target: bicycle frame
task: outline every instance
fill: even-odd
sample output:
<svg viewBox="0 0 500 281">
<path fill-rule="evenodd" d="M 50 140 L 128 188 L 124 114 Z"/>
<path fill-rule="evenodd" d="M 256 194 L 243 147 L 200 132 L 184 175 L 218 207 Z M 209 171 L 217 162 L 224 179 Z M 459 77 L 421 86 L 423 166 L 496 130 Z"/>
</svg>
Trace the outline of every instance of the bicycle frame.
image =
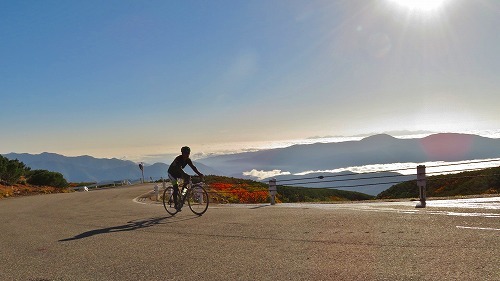
<svg viewBox="0 0 500 281">
<path fill-rule="evenodd" d="M 181 190 L 179 190 L 179 192 L 178 197 L 180 197 L 180 198 L 177 198 L 177 200 L 181 199 L 180 202 L 178 201 L 178 204 L 180 204 L 179 208 L 180 210 L 183 206 L 186 200 L 188 194 L 191 188 L 192 184 L 191 179 L 190 181 L 186 187 L 183 186 Z"/>
</svg>

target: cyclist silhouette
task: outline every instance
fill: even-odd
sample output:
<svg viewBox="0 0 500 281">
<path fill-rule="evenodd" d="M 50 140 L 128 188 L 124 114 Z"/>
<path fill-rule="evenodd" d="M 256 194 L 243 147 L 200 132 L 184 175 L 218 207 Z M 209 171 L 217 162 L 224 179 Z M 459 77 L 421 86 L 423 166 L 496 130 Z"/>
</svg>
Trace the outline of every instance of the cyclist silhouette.
<svg viewBox="0 0 500 281">
<path fill-rule="evenodd" d="M 173 161 L 169 167 L 168 172 L 168 176 L 172 183 L 173 187 L 173 191 L 174 203 L 176 207 L 179 211 L 177 199 L 179 191 L 178 184 L 178 179 L 183 179 L 183 189 L 186 188 L 191 176 L 187 174 L 183 169 L 188 165 L 192 168 L 191 169 L 201 177 L 203 177 L 203 174 L 199 172 L 189 157 L 190 155 L 190 148 L 186 146 L 181 148 L 181 155 L 177 156 Z"/>
</svg>

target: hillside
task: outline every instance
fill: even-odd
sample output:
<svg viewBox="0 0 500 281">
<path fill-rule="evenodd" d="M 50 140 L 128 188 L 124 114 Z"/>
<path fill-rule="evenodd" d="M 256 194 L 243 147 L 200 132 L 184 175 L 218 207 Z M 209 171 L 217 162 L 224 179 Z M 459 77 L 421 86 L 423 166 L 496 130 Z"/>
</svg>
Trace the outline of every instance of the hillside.
<svg viewBox="0 0 500 281">
<path fill-rule="evenodd" d="M 287 203 L 290 202 L 324 202 L 347 201 L 357 201 L 370 200 L 375 198 L 370 195 L 362 193 L 335 189 L 317 188 L 291 187 L 289 186 L 277 186 L 278 197 L 281 202 Z"/>
<path fill-rule="evenodd" d="M 245 179 L 234 178 L 221 176 L 206 176 L 205 181 L 209 187 L 210 198 L 215 202 L 222 203 L 262 203 L 269 202 L 269 196 L 268 185 L 261 182 Z M 346 191 L 333 189 L 293 187 L 285 186 L 277 186 L 277 202 L 323 202 L 346 201 L 353 201 L 374 199 L 374 197 L 363 193 Z"/>
<path fill-rule="evenodd" d="M 430 197 L 453 196 L 476 195 L 485 194 L 496 194 L 500 193 L 500 167 L 492 168 L 455 174 L 443 175 L 427 177 L 427 196 Z M 419 194 L 416 182 L 415 180 L 395 185 L 377 195 L 378 200 L 379 199 L 412 198 L 418 198 Z"/>
</svg>

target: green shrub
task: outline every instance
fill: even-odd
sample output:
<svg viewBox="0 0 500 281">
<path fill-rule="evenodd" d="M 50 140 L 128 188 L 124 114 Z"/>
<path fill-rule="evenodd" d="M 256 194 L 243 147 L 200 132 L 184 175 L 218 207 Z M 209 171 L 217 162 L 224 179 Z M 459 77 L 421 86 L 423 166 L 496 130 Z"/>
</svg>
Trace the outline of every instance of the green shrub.
<svg viewBox="0 0 500 281">
<path fill-rule="evenodd" d="M 41 186 L 50 186 L 62 188 L 62 187 L 66 187 L 70 184 L 66 181 L 61 173 L 56 172 L 52 172 L 45 170 L 35 170 L 30 172 L 26 181 L 30 184 Z"/>
<path fill-rule="evenodd" d="M 281 201 L 286 203 L 291 202 L 317 202 L 347 200 L 369 200 L 374 198 L 373 196 L 357 192 L 346 191 L 337 189 L 315 188 L 310 188 L 290 186 L 277 186 L 278 197 Z"/>
<path fill-rule="evenodd" d="M 25 175 L 31 169 L 22 162 L 16 159 L 14 160 L 10 160 L 0 155 L 0 180 L 5 182 L 9 184 L 14 184 L 18 182 L 21 176 Z"/>
</svg>

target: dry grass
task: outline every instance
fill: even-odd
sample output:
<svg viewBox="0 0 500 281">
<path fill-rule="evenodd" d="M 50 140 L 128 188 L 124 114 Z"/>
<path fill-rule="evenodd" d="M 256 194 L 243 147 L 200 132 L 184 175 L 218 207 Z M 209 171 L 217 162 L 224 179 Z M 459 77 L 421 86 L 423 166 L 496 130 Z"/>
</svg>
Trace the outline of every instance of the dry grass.
<svg viewBox="0 0 500 281">
<path fill-rule="evenodd" d="M 0 199 L 12 197 L 26 196 L 40 194 L 63 193 L 72 192 L 72 189 L 64 188 L 59 188 L 47 186 L 36 186 L 25 184 L 6 185 L 0 184 Z"/>
</svg>

